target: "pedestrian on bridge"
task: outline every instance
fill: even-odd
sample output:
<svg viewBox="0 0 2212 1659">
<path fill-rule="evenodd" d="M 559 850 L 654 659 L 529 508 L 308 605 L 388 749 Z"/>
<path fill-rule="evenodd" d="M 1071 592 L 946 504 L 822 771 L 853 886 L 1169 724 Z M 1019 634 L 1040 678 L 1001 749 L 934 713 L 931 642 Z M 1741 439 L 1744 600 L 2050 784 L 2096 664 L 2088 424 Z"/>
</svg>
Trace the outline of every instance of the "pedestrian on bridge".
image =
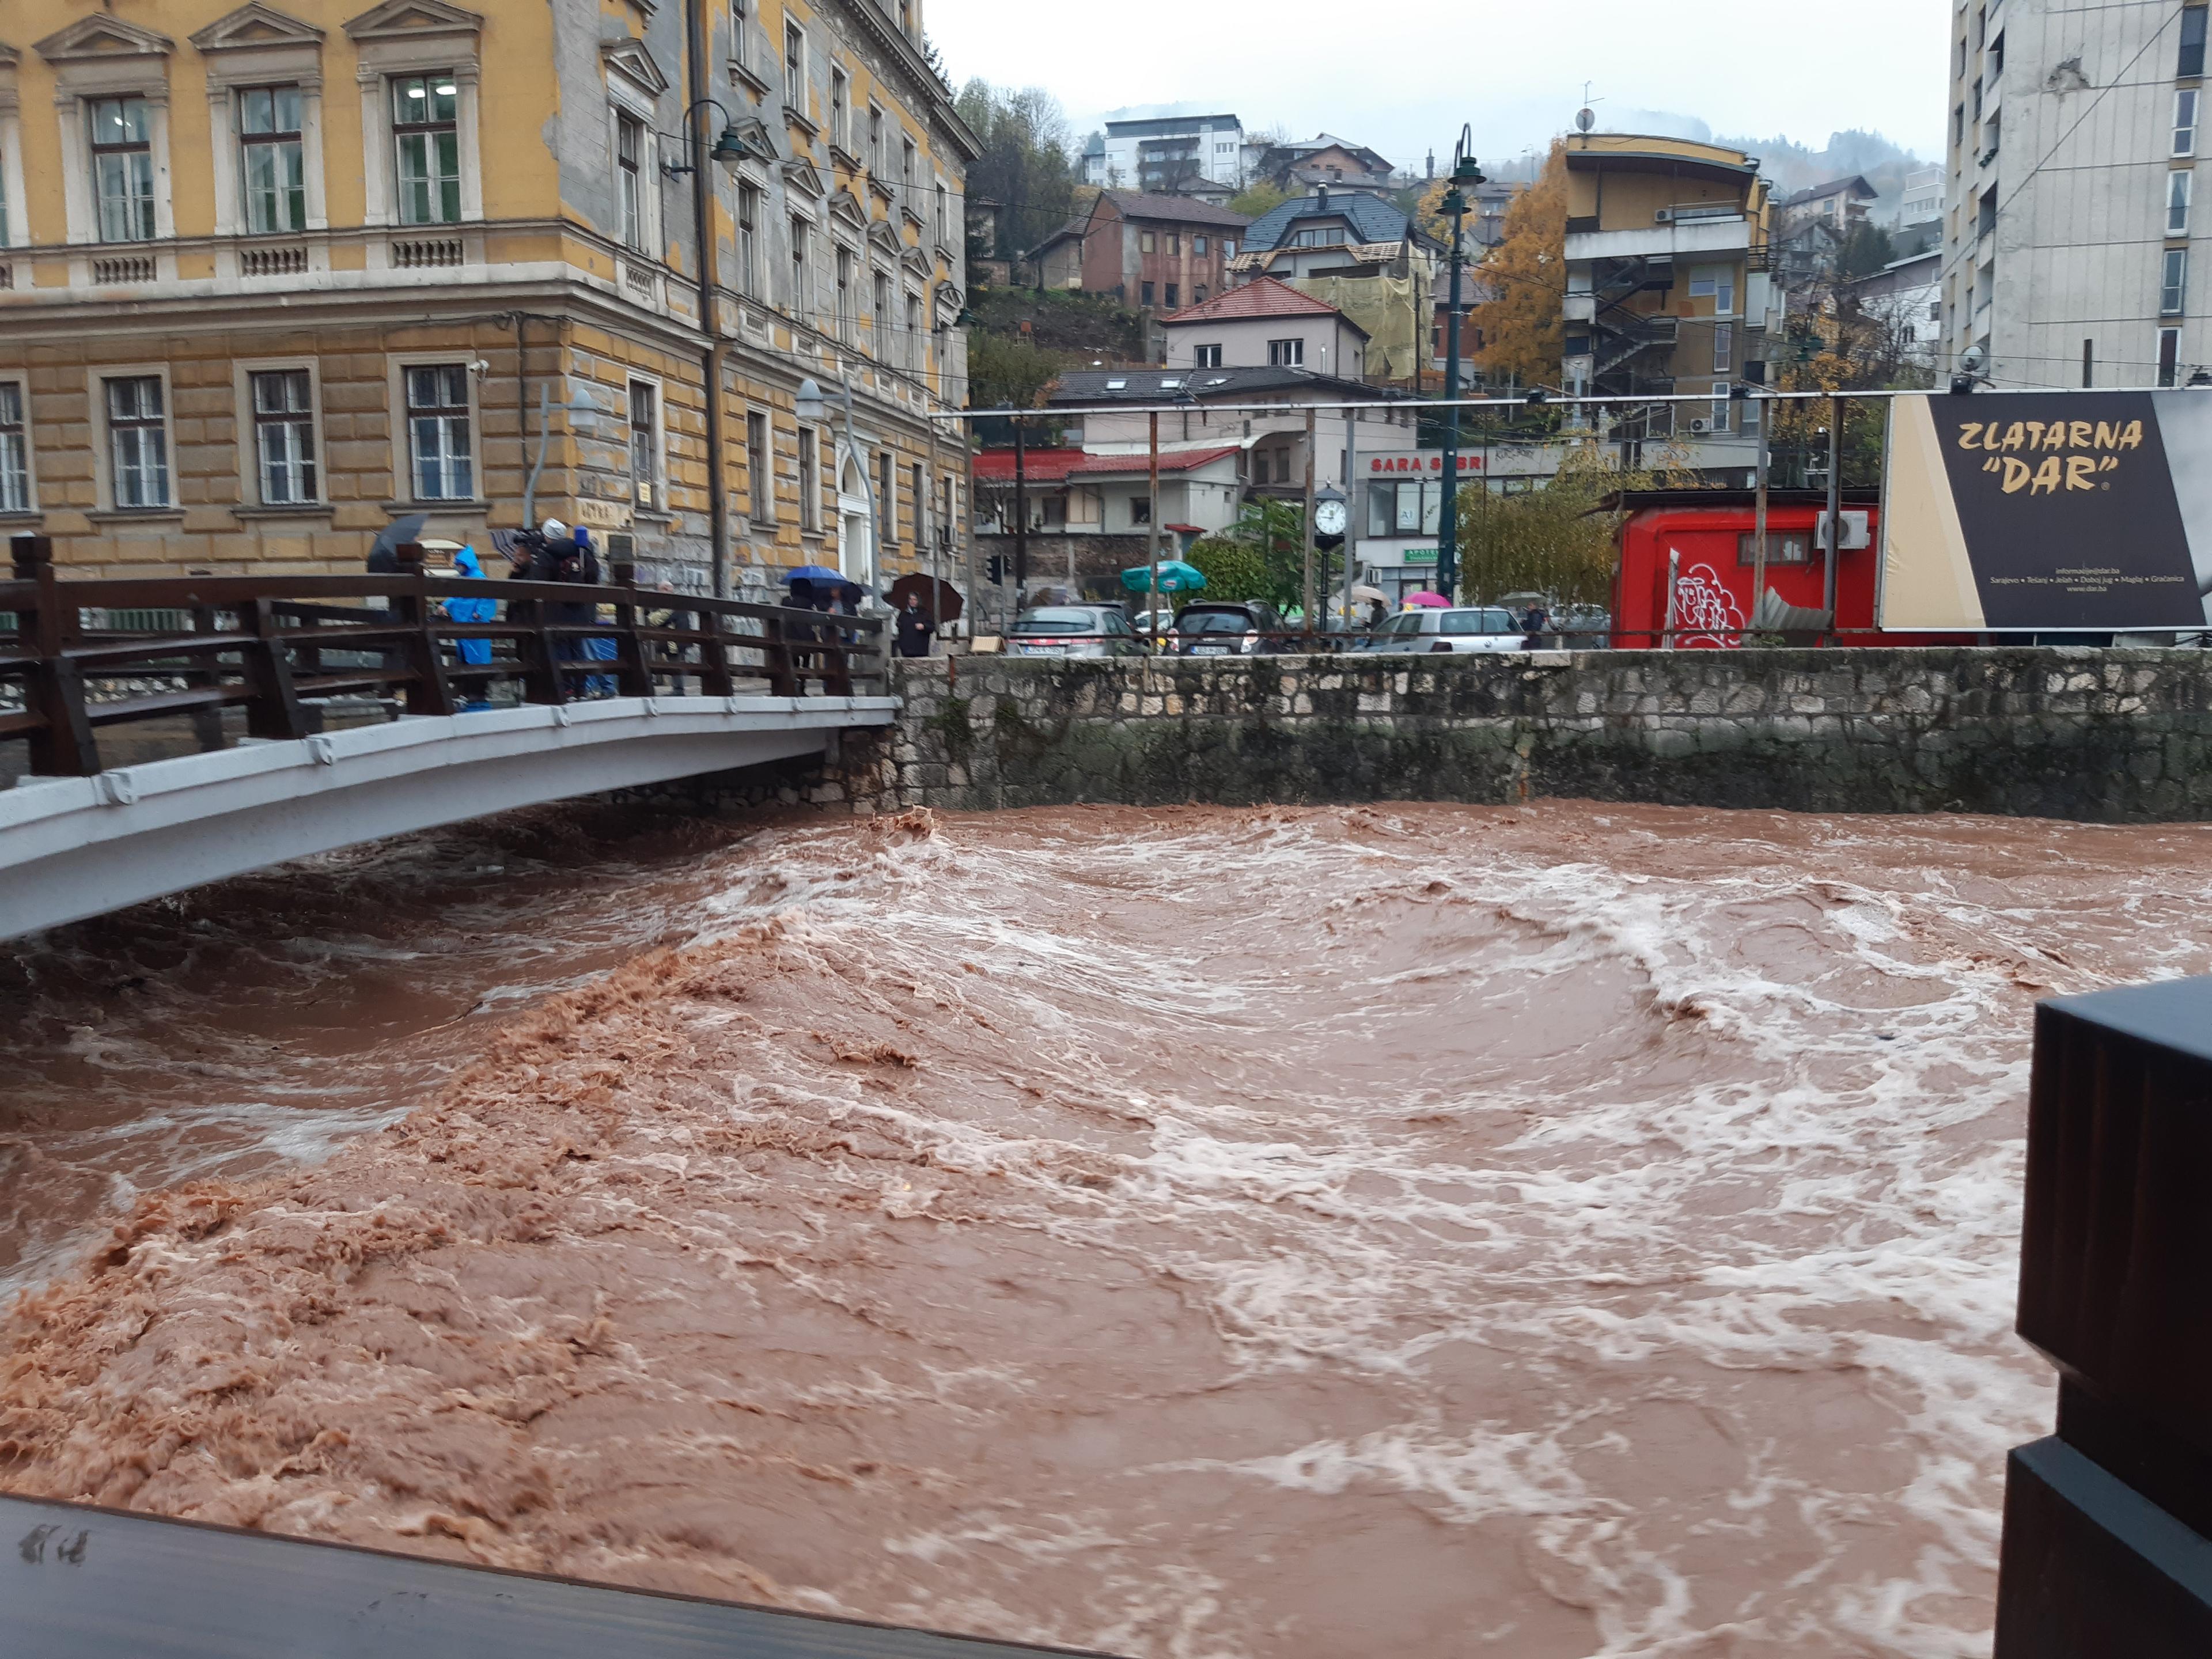
<svg viewBox="0 0 2212 1659">
<path fill-rule="evenodd" d="M 442 603 L 447 618 L 459 623 L 489 623 L 497 620 L 498 603 L 489 598 L 450 598 Z M 461 712 L 477 712 L 489 708 L 488 677 L 459 676 L 455 682 L 464 698 Z M 492 641 L 484 637 L 465 637 L 454 641 L 458 659 L 463 665 L 489 666 L 492 659 Z M 453 556 L 457 577 L 481 580 L 485 577 L 474 547 L 464 545 Z"/>
<path fill-rule="evenodd" d="M 936 626 L 922 607 L 921 592 L 909 589 L 896 620 L 896 648 L 900 657 L 923 658 L 931 655 L 933 640 L 937 631 Z"/>
</svg>

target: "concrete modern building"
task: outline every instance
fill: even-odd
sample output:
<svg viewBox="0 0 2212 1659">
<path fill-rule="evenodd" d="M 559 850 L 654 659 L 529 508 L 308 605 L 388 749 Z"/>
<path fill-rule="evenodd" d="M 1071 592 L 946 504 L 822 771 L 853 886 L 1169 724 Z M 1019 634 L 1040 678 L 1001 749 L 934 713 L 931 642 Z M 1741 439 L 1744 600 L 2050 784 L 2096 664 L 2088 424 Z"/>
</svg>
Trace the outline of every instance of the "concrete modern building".
<svg viewBox="0 0 2212 1659">
<path fill-rule="evenodd" d="M 1086 143 L 1083 161 L 1085 183 L 1103 189 L 1152 193 L 1214 195 L 1224 190 L 1231 194 L 1243 188 L 1245 139 L 1242 125 L 1237 115 L 1223 113 L 1110 121 Z"/>
<path fill-rule="evenodd" d="M 11 0 L 0 18 L 0 528 L 46 531 L 70 570 L 103 574 L 350 570 L 395 518 L 428 514 L 426 533 L 471 540 L 549 514 L 607 532 L 653 574 L 686 587 L 738 586 L 816 559 L 864 578 L 924 563 L 956 570 L 966 451 L 926 416 L 964 403 L 963 175 L 978 149 L 925 56 L 917 0 L 478 0 L 479 12 L 442 0 L 139 0 L 117 9 L 61 0 Z M 802 423 L 795 394 L 809 378 L 830 393 L 830 414 Z M 853 389 L 850 444 L 837 388 Z"/>
<path fill-rule="evenodd" d="M 1943 290 L 1946 368 L 1972 344 L 1988 354 L 1987 374 L 2000 385 L 2133 386 L 2175 384 L 2212 361 L 2203 265 L 2208 225 L 2193 204 L 2204 96 L 2208 7 L 2183 0 L 2124 0 L 2088 9 L 2045 0 L 1954 0 L 1950 23 L 1952 93 Z"/>
<path fill-rule="evenodd" d="M 1771 278 L 1772 208 L 1756 159 L 1738 151 L 1685 140 L 1632 135 L 1572 134 L 1564 142 L 1570 201 L 1566 222 L 1564 374 L 1567 392 L 1611 396 L 1711 392 L 1709 405 L 1656 404 L 1613 410 L 1601 418 L 1625 438 L 1668 440 L 1694 466 L 1733 479 L 1755 467 L 1756 405 L 1729 402 L 1731 385 L 1746 378 L 1745 364 L 1765 360 L 1768 337 L 1781 325 L 1781 297 Z"/>
</svg>

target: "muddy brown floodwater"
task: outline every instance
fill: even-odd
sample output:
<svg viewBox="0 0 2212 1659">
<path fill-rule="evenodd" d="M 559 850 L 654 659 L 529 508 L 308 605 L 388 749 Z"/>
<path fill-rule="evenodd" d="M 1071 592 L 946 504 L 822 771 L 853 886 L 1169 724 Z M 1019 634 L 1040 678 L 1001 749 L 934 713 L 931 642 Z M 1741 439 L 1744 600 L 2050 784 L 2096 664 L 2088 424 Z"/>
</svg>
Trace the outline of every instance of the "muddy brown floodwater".
<svg viewBox="0 0 2212 1659">
<path fill-rule="evenodd" d="M 1985 1654 L 2004 1450 L 2049 1423 L 2048 1373 L 2011 1334 L 2030 1009 L 2037 996 L 2211 968 L 2212 831 L 1963 819 L 1816 818 L 1557 804 L 1524 809 L 1066 811 L 742 830 L 620 814 L 523 816 L 315 862 L 54 934 L 0 961 L 2 1257 L 23 1299 L 0 1334 L 0 1486 L 531 1569 L 1149 1656 Z"/>
</svg>

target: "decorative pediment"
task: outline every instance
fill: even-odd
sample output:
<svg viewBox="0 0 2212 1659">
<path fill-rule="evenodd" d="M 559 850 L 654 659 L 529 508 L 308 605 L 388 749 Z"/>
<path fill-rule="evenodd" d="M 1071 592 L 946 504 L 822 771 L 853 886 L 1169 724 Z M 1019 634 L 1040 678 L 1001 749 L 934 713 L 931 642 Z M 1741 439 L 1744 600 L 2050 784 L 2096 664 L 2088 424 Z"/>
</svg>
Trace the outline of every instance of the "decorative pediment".
<svg viewBox="0 0 2212 1659">
<path fill-rule="evenodd" d="M 891 260 L 896 260 L 904 251 L 901 240 L 889 222 L 878 220 L 868 227 L 867 239 L 872 248 L 878 253 Z"/>
<path fill-rule="evenodd" d="M 864 231 L 868 222 L 866 212 L 848 189 L 840 188 L 829 201 L 829 211 L 832 219 L 843 222 L 854 229 Z"/>
<path fill-rule="evenodd" d="M 736 118 L 728 124 L 745 146 L 750 158 L 763 162 L 775 162 L 778 158 L 778 152 L 774 137 L 767 124 L 757 117 L 746 116 Z"/>
<path fill-rule="evenodd" d="M 925 282 L 933 273 L 933 261 L 918 247 L 908 246 L 903 249 L 899 257 L 899 261 L 903 270 Z"/>
<path fill-rule="evenodd" d="M 821 174 L 810 160 L 799 156 L 795 156 L 781 165 L 787 188 L 819 201 L 827 192 L 827 186 Z"/>
<path fill-rule="evenodd" d="M 609 71 L 621 74 L 647 96 L 656 99 L 669 89 L 672 83 L 641 41 L 629 39 L 603 42 L 600 49 L 603 61 Z"/>
<path fill-rule="evenodd" d="M 118 17 L 102 13 L 86 17 L 37 43 L 33 49 L 50 62 L 117 59 L 168 55 L 174 49 L 173 39 Z"/>
<path fill-rule="evenodd" d="M 191 45 L 202 53 L 288 46 L 318 46 L 325 33 L 321 28 L 277 10 L 258 0 L 253 0 L 189 37 Z"/>
<path fill-rule="evenodd" d="M 386 0 L 343 25 L 346 33 L 356 41 L 481 33 L 483 15 L 440 0 Z"/>
</svg>

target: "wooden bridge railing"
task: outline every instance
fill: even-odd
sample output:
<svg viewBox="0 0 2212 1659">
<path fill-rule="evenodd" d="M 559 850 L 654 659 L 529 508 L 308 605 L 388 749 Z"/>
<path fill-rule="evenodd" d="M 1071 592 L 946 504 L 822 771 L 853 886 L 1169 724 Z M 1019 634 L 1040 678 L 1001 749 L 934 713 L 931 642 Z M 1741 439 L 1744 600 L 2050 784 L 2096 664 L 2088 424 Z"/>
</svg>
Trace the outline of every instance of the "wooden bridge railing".
<svg viewBox="0 0 2212 1659">
<path fill-rule="evenodd" d="M 777 696 L 850 696 L 863 683 L 887 681 L 883 620 L 636 588 L 628 566 L 615 565 L 612 583 L 597 586 L 428 576 L 416 549 L 402 548 L 402 574 L 382 576 L 61 580 L 46 537 L 13 538 L 13 580 L 0 581 L 0 739 L 27 739 L 33 774 L 86 776 L 101 769 L 96 734 L 104 728 L 185 714 L 204 718 L 240 707 L 249 736 L 276 739 L 309 735 L 312 700 L 347 696 L 397 699 L 410 714 L 450 714 L 485 698 L 495 683 L 516 682 L 524 702 L 559 705 L 603 693 L 643 697 L 660 690 L 728 696 L 744 685 Z M 447 600 L 494 600 L 500 619 L 462 623 L 447 615 Z M 462 641 L 488 641 L 489 661 L 463 661 Z"/>
</svg>

